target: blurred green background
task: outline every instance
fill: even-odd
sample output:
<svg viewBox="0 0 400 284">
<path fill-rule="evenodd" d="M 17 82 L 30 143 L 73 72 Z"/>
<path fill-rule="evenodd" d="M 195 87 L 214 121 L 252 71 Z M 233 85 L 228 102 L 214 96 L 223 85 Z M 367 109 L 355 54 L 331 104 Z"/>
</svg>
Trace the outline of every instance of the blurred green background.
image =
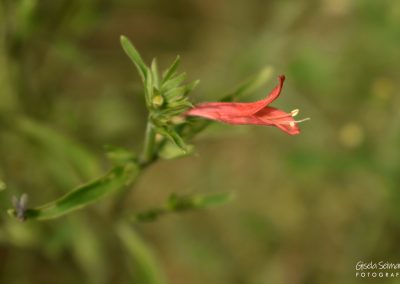
<svg viewBox="0 0 400 284">
<path fill-rule="evenodd" d="M 167 67 L 179 53 L 183 59 L 181 69 L 187 72 L 190 80 L 201 79 L 201 83 L 192 96 L 193 102 L 216 101 L 242 81 L 268 65 L 274 66 L 274 75 L 263 89 L 244 99 L 249 101 L 263 97 L 277 83 L 276 76 L 284 73 L 287 77 L 282 97 L 273 105 L 288 111 L 299 107 L 302 117 L 311 117 L 311 121 L 301 124 L 302 135 L 292 137 L 272 127 L 214 125 L 196 139 L 196 155 L 178 160 L 159 162 L 144 172 L 128 200 L 133 212 L 161 205 L 171 192 L 188 194 L 226 192 L 235 192 L 236 200 L 216 209 L 166 216 L 153 223 L 140 224 L 135 228 L 151 247 L 169 282 L 174 284 L 355 283 L 398 283 L 400 278 L 364 279 L 355 277 L 355 266 L 358 261 L 399 261 L 400 213 L 400 99 L 398 91 L 400 79 L 400 1 L 376 0 L 267 1 L 155 0 L 80 1 L 74 0 L 1 0 L 0 37 L 0 283 L 136 283 L 127 275 L 136 269 L 126 261 L 126 252 L 119 244 L 107 215 L 112 198 L 54 221 L 20 223 L 6 215 L 12 195 L 27 192 L 30 206 L 39 205 L 58 197 L 75 186 L 99 175 L 109 167 L 102 146 L 109 144 L 140 150 L 146 115 L 139 76 L 119 45 L 119 34 L 126 34 L 148 62 L 156 55 L 162 67 Z"/>
</svg>

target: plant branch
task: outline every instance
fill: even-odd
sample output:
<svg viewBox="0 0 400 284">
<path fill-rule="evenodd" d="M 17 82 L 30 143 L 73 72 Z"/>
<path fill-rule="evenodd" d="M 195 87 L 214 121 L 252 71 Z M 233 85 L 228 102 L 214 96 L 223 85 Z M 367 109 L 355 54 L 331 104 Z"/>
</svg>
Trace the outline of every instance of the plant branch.
<svg viewBox="0 0 400 284">
<path fill-rule="evenodd" d="M 135 182 L 142 171 L 148 166 L 155 161 L 156 156 L 155 155 L 155 142 L 156 133 L 150 119 L 150 115 L 149 115 L 146 128 L 143 149 L 139 163 L 139 170 L 137 176 L 134 181 Z M 125 206 L 124 205 L 128 196 L 133 185 L 131 183 L 130 186 L 126 186 L 121 189 L 112 208 L 112 215 L 117 217 L 123 210 Z"/>
<path fill-rule="evenodd" d="M 155 142 L 156 134 L 153 126 L 151 122 L 149 116 L 147 123 L 145 137 L 144 146 L 143 150 L 140 165 L 144 166 L 152 162 L 154 159 Z"/>
</svg>

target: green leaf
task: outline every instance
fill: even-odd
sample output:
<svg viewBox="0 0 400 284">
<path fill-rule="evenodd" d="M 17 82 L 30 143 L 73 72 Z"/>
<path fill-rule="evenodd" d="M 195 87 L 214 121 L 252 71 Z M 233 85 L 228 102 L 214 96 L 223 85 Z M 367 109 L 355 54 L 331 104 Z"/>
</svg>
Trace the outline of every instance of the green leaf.
<svg viewBox="0 0 400 284">
<path fill-rule="evenodd" d="M 70 221 L 69 226 L 65 226 L 65 222 L 59 223 L 59 230 L 66 231 L 61 233 L 70 235 L 67 240 L 65 240 L 70 248 L 69 252 L 76 262 L 79 267 L 85 274 L 85 283 L 94 283 L 103 284 L 107 283 L 107 268 L 109 264 L 106 256 L 103 237 L 99 236 L 92 219 L 87 215 L 81 216 L 70 216 L 73 218 L 68 218 L 67 222 Z"/>
<path fill-rule="evenodd" d="M 211 120 L 207 120 L 195 117 L 187 117 L 186 119 L 186 123 L 177 126 L 177 131 L 185 140 L 189 141 L 199 133 L 201 132 L 214 122 Z"/>
<path fill-rule="evenodd" d="M 151 65 L 151 69 L 153 80 L 153 86 L 158 89 L 159 89 L 159 77 L 158 66 L 156 58 L 155 57 L 152 61 Z"/>
<path fill-rule="evenodd" d="M 192 201 L 192 197 L 190 196 L 181 196 L 177 194 L 173 193 L 169 196 L 166 207 L 170 211 L 174 212 L 178 211 L 182 211 L 191 209 L 195 209 L 195 207 Z"/>
<path fill-rule="evenodd" d="M 227 203 L 233 199 L 233 193 L 217 193 L 219 194 L 207 195 L 183 196 L 175 194 L 171 194 L 168 200 L 167 208 L 173 211 L 179 211 L 191 209 L 199 209 L 213 207 Z"/>
<path fill-rule="evenodd" d="M 122 243 L 126 249 L 129 255 L 129 267 L 132 267 L 132 262 L 134 265 L 134 270 L 133 274 L 134 278 L 134 283 L 147 284 L 165 284 L 166 282 L 164 274 L 161 269 L 159 264 L 157 262 L 157 258 L 153 254 L 153 253 L 147 245 L 138 235 L 131 226 L 121 221 L 117 226 L 116 231 Z"/>
<path fill-rule="evenodd" d="M 137 156 L 133 153 L 127 149 L 121 147 L 117 147 L 109 145 L 108 145 L 106 146 L 105 147 L 107 156 L 114 164 L 115 165 L 123 165 L 129 162 L 133 162 L 137 161 Z"/>
<path fill-rule="evenodd" d="M 146 78 L 147 68 L 146 64 L 144 62 L 139 53 L 134 46 L 127 37 L 126 37 L 122 35 L 120 37 L 120 41 L 123 48 L 125 52 L 129 57 L 136 67 L 140 76 L 141 76 L 143 82 L 144 82 Z"/>
<path fill-rule="evenodd" d="M 272 76 L 273 72 L 273 68 L 270 66 L 266 66 L 268 67 L 263 68 L 260 72 L 237 87 L 235 91 L 224 97 L 221 101 L 230 101 L 235 98 L 237 98 L 255 91 L 265 84 Z"/>
<path fill-rule="evenodd" d="M 131 220 L 134 222 L 140 221 L 141 222 L 146 222 L 155 221 L 162 215 L 169 213 L 168 209 L 164 208 L 155 208 L 135 214 Z"/>
<path fill-rule="evenodd" d="M 196 208 L 206 208 L 223 205 L 224 204 L 229 202 L 233 200 L 235 194 L 231 193 L 220 193 L 218 194 L 210 195 L 198 196 L 194 197 L 193 201 Z"/>
<path fill-rule="evenodd" d="M 165 81 L 161 87 L 163 91 L 167 91 L 171 89 L 175 88 L 182 84 L 187 77 L 186 73 L 184 72 L 178 75 L 173 77 L 167 81 Z"/>
<path fill-rule="evenodd" d="M 185 86 L 186 90 L 185 91 L 185 95 L 186 95 L 193 91 L 193 89 L 195 89 L 200 82 L 200 80 L 196 80 L 190 83 Z"/>
<path fill-rule="evenodd" d="M 139 171 L 138 165 L 134 163 L 129 163 L 123 166 L 115 166 L 108 174 L 85 185 L 80 186 L 65 195 L 59 199 L 36 208 L 26 210 L 24 215 L 25 219 L 34 219 L 41 220 L 57 218 L 62 216 L 72 211 L 80 209 L 117 190 L 131 183 L 133 179 L 135 179 Z M 7 212 L 16 218 L 16 213 L 15 209 L 11 209 Z"/>
<path fill-rule="evenodd" d="M 174 145 L 176 145 L 185 152 L 188 152 L 188 147 L 182 138 L 175 132 L 177 131 L 171 131 L 167 134 L 169 134 L 168 138 L 176 144 Z"/>
<path fill-rule="evenodd" d="M 187 152 L 188 150 L 187 146 L 183 140 L 179 135 L 174 129 L 170 129 L 166 127 L 157 127 L 156 125 L 156 131 L 161 134 L 167 138 L 182 150 L 182 151 Z"/>
<path fill-rule="evenodd" d="M 153 97 L 154 96 L 153 79 L 152 73 L 150 69 L 149 68 L 147 74 L 146 72 L 145 87 L 145 93 L 146 101 L 149 107 L 151 106 Z"/>
<path fill-rule="evenodd" d="M 165 205 L 161 207 L 151 209 L 135 214 L 129 219 L 133 222 L 143 222 L 155 221 L 160 217 L 167 214 L 208 208 L 217 206 L 222 205 L 229 202 L 233 199 L 233 193 L 220 193 L 208 195 L 196 195 L 192 196 L 184 195 L 180 195 L 172 193 L 169 197 Z"/>
<path fill-rule="evenodd" d="M 182 86 L 172 88 L 168 89 L 169 90 L 165 92 L 164 95 L 167 99 L 167 100 L 171 102 L 177 99 L 179 99 L 191 92 L 199 83 L 201 81 L 197 80 L 195 81 L 194 81 L 189 84 Z M 183 98 L 186 99 L 186 98 L 187 97 Z"/>
<path fill-rule="evenodd" d="M 85 148 L 79 144 L 67 138 L 51 128 L 32 119 L 26 117 L 22 117 L 16 121 L 16 125 L 19 132 L 26 136 L 37 143 L 47 151 L 51 152 L 54 157 L 60 159 L 69 161 L 74 167 L 79 175 L 86 179 L 90 179 L 96 176 L 100 173 L 100 167 L 99 169 L 97 158 Z"/>
<path fill-rule="evenodd" d="M 170 89 L 164 93 L 164 95 L 168 101 L 170 101 L 177 97 L 181 97 L 185 94 L 186 90 L 186 87 L 184 86 L 180 86 L 182 87 L 178 87 Z"/>
<path fill-rule="evenodd" d="M 181 112 L 185 111 L 188 107 L 193 107 L 193 106 L 186 97 L 178 97 L 174 99 L 169 101 L 168 104 L 168 108 L 167 110 L 169 114 L 171 114 L 170 110 L 174 112 L 178 110 L 178 109 L 182 111 Z M 179 112 L 178 114 L 180 114 Z"/>
<path fill-rule="evenodd" d="M 189 155 L 193 153 L 194 149 L 193 145 L 187 145 L 186 147 L 186 151 L 184 151 L 179 147 L 176 146 L 176 144 L 168 141 L 162 146 L 158 153 L 158 156 L 164 159 L 169 160 L 178 158 L 183 157 Z"/>
<path fill-rule="evenodd" d="M 176 71 L 179 66 L 180 62 L 180 56 L 178 55 L 175 60 L 169 68 L 163 73 L 163 77 L 162 81 L 163 83 L 167 81 L 174 75 Z"/>
</svg>

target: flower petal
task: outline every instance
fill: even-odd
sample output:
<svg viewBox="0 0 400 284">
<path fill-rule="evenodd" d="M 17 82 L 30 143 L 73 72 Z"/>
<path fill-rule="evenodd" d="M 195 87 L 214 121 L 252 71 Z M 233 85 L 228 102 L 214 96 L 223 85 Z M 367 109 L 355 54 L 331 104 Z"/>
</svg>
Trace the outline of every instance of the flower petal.
<svg viewBox="0 0 400 284">
<path fill-rule="evenodd" d="M 249 124 L 269 126 L 275 126 L 291 135 L 295 135 L 300 133 L 296 120 L 294 120 L 291 113 L 287 113 L 281 110 L 267 106 L 278 97 L 281 91 L 285 78 L 283 75 L 279 77 L 279 83 L 265 99 L 256 102 L 250 103 L 220 102 L 203 103 L 198 105 L 186 112 L 186 115 L 193 116 L 198 116 L 227 123 L 236 125 L 243 124 Z"/>
<path fill-rule="evenodd" d="M 268 125 L 274 125 L 284 131 L 291 135 L 295 135 L 300 133 L 300 130 L 295 120 L 290 113 L 287 113 L 281 110 L 271 107 L 265 107 L 265 108 L 255 114 L 256 117 Z"/>
<path fill-rule="evenodd" d="M 300 133 L 300 130 L 294 118 L 290 114 L 278 109 L 270 107 L 267 107 L 262 110 L 258 112 L 254 115 L 246 116 L 232 116 L 234 117 L 222 116 L 216 120 L 229 124 L 236 125 L 256 125 L 271 126 L 275 126 L 282 130 L 291 135 L 296 135 Z"/>
<path fill-rule="evenodd" d="M 221 120 L 225 117 L 240 116 L 248 116 L 253 114 L 263 109 L 264 108 L 278 97 L 281 91 L 285 77 L 282 75 L 278 77 L 279 79 L 279 83 L 270 93 L 265 99 L 258 101 L 250 103 L 223 102 L 216 102 L 202 103 L 197 105 L 193 108 L 186 112 L 187 115 L 195 116 L 199 116 L 211 119 Z"/>
</svg>

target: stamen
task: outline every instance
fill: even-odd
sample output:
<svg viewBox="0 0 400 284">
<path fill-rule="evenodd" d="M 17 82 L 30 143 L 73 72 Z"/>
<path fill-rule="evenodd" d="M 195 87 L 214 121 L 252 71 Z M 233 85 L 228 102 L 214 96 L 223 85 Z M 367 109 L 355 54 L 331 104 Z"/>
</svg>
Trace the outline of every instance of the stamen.
<svg viewBox="0 0 400 284">
<path fill-rule="evenodd" d="M 298 113 L 298 110 L 293 110 L 293 111 L 292 111 L 289 113 L 285 113 L 284 115 L 280 115 L 274 116 L 269 117 L 269 119 L 273 120 L 275 119 L 279 119 L 289 117 L 291 117 L 297 114 Z M 293 114 L 294 111 L 295 113 L 294 115 Z M 297 111 L 297 112 L 295 112 L 295 111 Z"/>
<path fill-rule="evenodd" d="M 290 113 L 282 115 L 275 116 L 268 118 L 272 120 L 279 119 L 287 117 L 291 117 L 289 116 L 293 117 L 297 115 L 298 115 L 299 111 L 299 109 L 295 109 L 290 112 Z"/>
<path fill-rule="evenodd" d="M 294 121 L 297 123 L 299 123 L 310 120 L 312 118 L 305 118 L 300 120 Z"/>
<path fill-rule="evenodd" d="M 289 127 L 294 127 L 296 123 L 300 123 L 311 119 L 309 118 L 305 118 L 305 119 L 290 121 L 284 121 L 279 124 L 282 124 L 287 123 L 291 126 Z"/>
</svg>

